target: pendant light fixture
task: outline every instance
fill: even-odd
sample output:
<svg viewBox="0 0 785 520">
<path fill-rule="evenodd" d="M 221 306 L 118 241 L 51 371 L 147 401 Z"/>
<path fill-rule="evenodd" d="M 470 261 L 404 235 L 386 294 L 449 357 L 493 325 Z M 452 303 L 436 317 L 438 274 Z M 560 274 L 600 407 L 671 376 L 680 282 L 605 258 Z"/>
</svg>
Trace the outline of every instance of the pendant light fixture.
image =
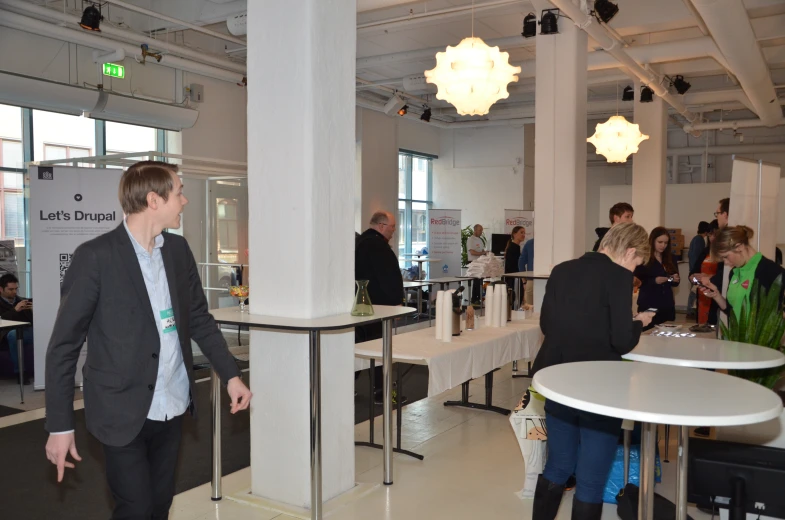
<svg viewBox="0 0 785 520">
<path fill-rule="evenodd" d="M 594 145 L 597 153 L 604 156 L 609 163 L 625 163 L 630 154 L 637 153 L 640 143 L 650 137 L 641 133 L 638 124 L 629 123 L 623 116 L 618 115 L 618 84 L 617 86 L 617 115 L 611 117 L 608 121 L 596 125 L 595 133 L 586 140 Z"/>
<path fill-rule="evenodd" d="M 521 68 L 509 65 L 509 52 L 500 52 L 499 47 L 490 47 L 480 38 L 474 37 L 474 14 L 472 9 L 472 37 L 463 39 L 456 47 L 448 46 L 445 51 L 436 54 L 436 65 L 434 69 L 425 71 L 426 82 L 437 86 L 436 99 L 447 101 L 455 107 L 460 115 L 486 115 L 495 101 L 508 98 L 507 84 L 518 81 L 516 74 L 521 73 Z"/>
</svg>

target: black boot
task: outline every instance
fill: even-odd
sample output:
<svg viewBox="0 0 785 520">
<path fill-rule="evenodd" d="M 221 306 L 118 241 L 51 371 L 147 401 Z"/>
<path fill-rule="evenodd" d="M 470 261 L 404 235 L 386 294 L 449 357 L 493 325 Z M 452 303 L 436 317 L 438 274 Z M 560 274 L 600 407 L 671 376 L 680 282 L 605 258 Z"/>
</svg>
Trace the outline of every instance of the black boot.
<svg viewBox="0 0 785 520">
<path fill-rule="evenodd" d="M 556 518 L 564 490 L 564 486 L 553 483 L 548 480 L 541 474 L 539 475 L 534 497 L 532 520 L 552 520 Z"/>
<path fill-rule="evenodd" d="M 601 520 L 603 503 L 596 504 L 583 502 L 574 497 L 571 520 Z"/>
</svg>

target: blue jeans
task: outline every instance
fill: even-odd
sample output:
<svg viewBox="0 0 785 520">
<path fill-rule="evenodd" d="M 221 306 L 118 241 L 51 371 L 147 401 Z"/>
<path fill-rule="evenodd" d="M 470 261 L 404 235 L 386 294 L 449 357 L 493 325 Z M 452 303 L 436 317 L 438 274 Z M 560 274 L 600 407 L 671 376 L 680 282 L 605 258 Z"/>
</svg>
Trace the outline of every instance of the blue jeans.
<svg viewBox="0 0 785 520">
<path fill-rule="evenodd" d="M 548 400 L 546 404 L 547 447 L 548 451 L 547 461 L 543 474 L 548 481 L 562 485 L 574 474 L 577 479 L 575 498 L 581 502 L 595 504 L 602 503 L 604 489 L 614 458 L 621 428 L 621 419 L 615 419 L 577 410 Z"/>
<path fill-rule="evenodd" d="M 14 330 L 9 331 L 6 337 L 9 348 L 9 353 L 15 375 L 19 373 L 19 368 L 17 344 L 17 332 L 15 328 Z M 26 350 L 29 346 L 33 344 L 33 331 L 32 327 L 25 327 L 23 334 L 23 342 L 24 346 L 23 350 Z M 33 367 L 26 367 L 26 372 L 31 373 Z"/>
</svg>

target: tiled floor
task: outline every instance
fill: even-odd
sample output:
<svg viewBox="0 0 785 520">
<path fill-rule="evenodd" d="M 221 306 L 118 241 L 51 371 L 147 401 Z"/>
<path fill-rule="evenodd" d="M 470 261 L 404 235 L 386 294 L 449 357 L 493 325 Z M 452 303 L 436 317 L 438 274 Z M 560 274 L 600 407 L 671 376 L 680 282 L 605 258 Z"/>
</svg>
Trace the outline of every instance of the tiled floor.
<svg viewBox="0 0 785 520">
<path fill-rule="evenodd" d="M 507 417 L 494 413 L 457 408 L 444 408 L 443 401 L 460 397 L 460 388 L 404 407 L 403 446 L 425 455 L 424 462 L 401 455 L 394 455 L 394 486 L 378 486 L 364 496 L 345 505 L 328 516 L 333 520 L 368 519 L 423 519 L 446 518 L 453 520 L 485 518 L 517 520 L 531 518 L 531 501 L 521 501 L 515 494 L 523 487 L 524 469 L 522 458 Z M 211 503 L 209 483 L 176 496 L 170 520 L 269 520 L 293 520 L 293 517 L 238 503 L 229 496 L 247 491 L 250 486 L 250 471 L 245 469 L 223 479 L 224 500 Z M 512 379 L 510 365 L 495 373 L 494 405 L 513 408 L 528 384 L 529 379 Z M 376 485 L 382 481 L 382 452 L 367 448 L 356 448 L 356 482 Z M 671 464 L 663 464 L 663 484 L 657 486 L 657 492 L 672 499 L 675 477 L 675 435 L 672 431 Z M 476 380 L 471 386 L 473 400 L 484 398 L 483 380 Z M 570 519 L 572 493 L 568 493 L 558 518 Z M 368 423 L 355 426 L 356 440 L 368 440 Z M 618 519 L 614 506 L 605 506 L 603 519 Z M 711 517 L 691 509 L 690 513 L 695 520 L 703 520 Z M 376 435 L 381 437 L 381 421 L 376 421 Z"/>
</svg>

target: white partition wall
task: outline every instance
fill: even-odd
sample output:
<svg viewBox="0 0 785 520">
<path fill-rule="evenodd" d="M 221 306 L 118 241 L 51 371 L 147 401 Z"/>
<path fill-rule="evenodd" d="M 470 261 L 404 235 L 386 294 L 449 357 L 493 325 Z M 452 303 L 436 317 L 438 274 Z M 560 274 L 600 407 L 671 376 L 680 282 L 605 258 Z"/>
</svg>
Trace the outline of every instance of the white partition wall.
<svg viewBox="0 0 785 520">
<path fill-rule="evenodd" d="M 778 199 L 780 184 L 780 165 L 765 162 L 734 157 L 730 198 L 729 225 L 745 225 L 753 229 L 755 233 L 753 246 L 767 258 L 774 259 L 777 236 L 777 217 Z"/>
</svg>

